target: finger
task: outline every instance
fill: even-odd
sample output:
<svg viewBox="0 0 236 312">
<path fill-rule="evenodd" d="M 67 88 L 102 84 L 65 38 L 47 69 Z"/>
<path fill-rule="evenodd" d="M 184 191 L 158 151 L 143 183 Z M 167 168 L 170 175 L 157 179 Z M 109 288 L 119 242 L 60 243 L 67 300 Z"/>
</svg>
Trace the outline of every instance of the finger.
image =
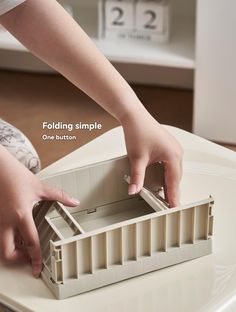
<svg viewBox="0 0 236 312">
<path fill-rule="evenodd" d="M 175 207 L 179 205 L 180 203 L 180 190 L 179 186 L 182 174 L 182 166 L 181 162 L 177 161 L 173 161 L 164 164 L 165 168 L 165 194 L 170 207 Z"/>
<path fill-rule="evenodd" d="M 28 214 L 24 216 L 24 217 L 20 222 L 18 226 L 19 231 L 24 241 L 24 246 L 31 260 L 32 270 L 32 272 L 35 277 L 39 277 L 40 274 L 42 269 L 42 258 L 41 254 L 40 243 L 37 230 L 34 223 L 33 218 L 31 214 Z"/>
<path fill-rule="evenodd" d="M 70 207 L 78 206 L 80 203 L 81 202 L 77 199 L 73 198 L 66 192 L 60 189 L 45 185 L 44 188 L 44 192 L 43 199 L 47 200 L 58 201 L 67 206 L 72 206 Z"/>
<path fill-rule="evenodd" d="M 140 158 L 132 161 L 131 159 L 131 176 L 129 188 L 128 190 L 128 194 L 131 195 L 135 194 L 139 192 L 143 186 L 145 174 L 145 172 L 147 164 L 146 160 L 144 158 Z"/>
<path fill-rule="evenodd" d="M 9 227 L 10 228 L 3 228 L 1 232 L 0 249 L 1 253 L 1 257 L 4 261 L 5 262 L 10 263 L 14 263 L 23 262 L 27 260 L 27 257 L 25 253 L 21 250 L 17 248 L 16 249 L 15 240 L 15 236 L 14 229 Z"/>
</svg>

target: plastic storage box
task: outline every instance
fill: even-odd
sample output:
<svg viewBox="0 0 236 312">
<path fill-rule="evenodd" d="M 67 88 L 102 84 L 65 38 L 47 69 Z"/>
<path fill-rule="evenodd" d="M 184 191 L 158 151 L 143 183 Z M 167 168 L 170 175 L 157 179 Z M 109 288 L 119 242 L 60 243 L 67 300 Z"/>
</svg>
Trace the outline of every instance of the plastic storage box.
<svg viewBox="0 0 236 312">
<path fill-rule="evenodd" d="M 81 204 L 75 208 L 67 208 L 56 202 L 43 202 L 35 213 L 35 221 L 40 237 L 44 265 L 42 277 L 57 298 L 61 299 L 168 266 L 209 254 L 212 250 L 212 237 L 213 219 L 212 212 L 213 198 L 209 198 L 192 204 L 170 209 L 161 196 L 164 183 L 163 167 L 159 164 L 151 166 L 147 169 L 144 186 L 139 195 L 129 196 L 127 192 L 129 179 L 129 163 L 127 157 L 121 157 L 48 177 L 44 180 L 47 184 L 60 187 L 81 200 Z"/>
</svg>

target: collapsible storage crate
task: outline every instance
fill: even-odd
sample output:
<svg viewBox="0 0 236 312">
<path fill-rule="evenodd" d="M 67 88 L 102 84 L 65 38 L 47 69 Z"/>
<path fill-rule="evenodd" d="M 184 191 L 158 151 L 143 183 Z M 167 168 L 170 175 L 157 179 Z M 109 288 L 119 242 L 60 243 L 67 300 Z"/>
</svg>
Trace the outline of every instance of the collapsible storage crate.
<svg viewBox="0 0 236 312">
<path fill-rule="evenodd" d="M 211 197 L 193 204 L 170 209 L 161 195 L 164 183 L 163 168 L 159 163 L 147 168 L 144 186 L 139 195 L 128 196 L 129 164 L 127 157 L 122 157 L 65 172 L 43 179 L 48 184 L 60 187 L 68 192 L 73 196 L 80 199 L 81 203 L 77 208 L 67 208 L 56 202 L 43 202 L 35 214 L 35 222 L 39 233 L 43 256 L 43 267 L 42 277 L 57 298 L 61 299 L 152 271 L 211 253 L 212 248 L 211 239 L 213 223 L 212 209 L 213 201 Z"/>
</svg>

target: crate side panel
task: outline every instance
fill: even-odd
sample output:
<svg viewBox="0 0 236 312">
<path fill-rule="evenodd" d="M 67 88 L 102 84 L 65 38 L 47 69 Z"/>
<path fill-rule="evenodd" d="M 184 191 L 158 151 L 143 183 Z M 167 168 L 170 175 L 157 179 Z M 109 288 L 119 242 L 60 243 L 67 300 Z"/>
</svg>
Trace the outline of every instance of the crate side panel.
<svg viewBox="0 0 236 312">
<path fill-rule="evenodd" d="M 208 237 L 208 222 L 209 214 L 208 216 L 209 210 L 209 205 L 207 204 L 203 205 L 197 206 L 195 208 L 195 240 L 207 239 Z"/>
<path fill-rule="evenodd" d="M 109 161 L 95 166 L 90 168 L 89 167 L 90 173 L 91 184 L 93 188 L 93 202 L 92 204 L 94 207 L 97 206 L 108 204 L 108 203 L 124 199 L 129 198 L 128 191 L 128 187 L 123 178 L 124 174 L 129 170 L 128 159 L 126 158 L 120 158 L 122 159 L 117 159 L 113 161 Z"/>
<path fill-rule="evenodd" d="M 54 256 L 52 256 L 51 259 L 51 274 L 52 279 L 56 282 L 62 282 L 62 261 L 60 260 L 56 260 Z"/>
<path fill-rule="evenodd" d="M 59 176 L 48 177 L 48 178 L 43 180 L 44 183 L 48 185 L 60 188 L 62 187 L 61 182 L 61 175 Z"/>
<path fill-rule="evenodd" d="M 77 263 L 79 275 L 82 274 L 90 273 L 92 272 L 91 263 L 91 256 L 92 258 L 91 249 L 91 237 L 83 239 L 77 241 L 77 259 L 78 263 Z"/>
<path fill-rule="evenodd" d="M 138 257 L 140 257 L 150 255 L 150 222 L 148 219 L 147 221 L 143 221 L 138 223 L 137 226 L 137 241 Z"/>
<path fill-rule="evenodd" d="M 116 181 L 119 181 L 119 183 L 117 183 L 118 189 L 119 198 L 123 199 L 127 198 L 131 198 L 130 197 L 128 194 L 128 185 L 126 181 L 124 180 L 124 176 L 128 174 L 129 176 L 130 172 L 130 167 L 129 163 L 128 158 L 122 158 L 124 159 L 119 159 L 115 164 L 115 169 Z"/>
<path fill-rule="evenodd" d="M 164 216 L 159 216 L 161 217 L 156 217 L 152 219 L 152 235 L 151 233 L 152 239 L 152 252 L 155 252 L 164 251 L 166 246 L 166 217 Z"/>
<path fill-rule="evenodd" d="M 74 243 L 70 243 L 63 245 L 62 246 L 62 256 L 63 276 L 63 281 L 67 280 L 65 279 L 76 278 L 77 276 L 77 254 L 76 249 L 77 251 L 76 242 L 72 242 Z"/>
<path fill-rule="evenodd" d="M 167 215 L 167 248 L 176 247 L 178 246 L 179 240 L 179 212 L 174 212 L 176 213 L 171 213 Z"/>
<path fill-rule="evenodd" d="M 59 237 L 57 235 L 54 231 L 49 224 L 48 224 L 45 219 L 45 225 L 44 230 L 39 232 L 40 245 L 41 247 L 42 256 L 44 263 L 48 266 L 50 266 L 51 261 L 50 244 L 50 240 L 54 241 L 55 240 Z"/>
<path fill-rule="evenodd" d="M 192 208 L 188 209 L 186 209 L 181 211 L 181 244 L 184 244 L 193 243 L 193 219 L 194 209 Z"/>
<path fill-rule="evenodd" d="M 133 224 L 123 227 L 123 244 L 122 242 L 123 248 L 123 257 L 124 261 L 135 260 L 136 260 L 136 248 L 137 250 L 136 241 L 136 224 Z"/>
<path fill-rule="evenodd" d="M 196 258 L 210 254 L 212 250 L 212 240 L 203 240 L 198 242 L 198 244 L 192 244 L 186 245 L 181 248 L 174 248 L 171 252 L 167 252 L 157 253 L 152 257 L 143 257 L 138 260 L 140 261 L 131 261 L 122 266 L 123 265 L 117 265 L 112 267 L 112 269 L 104 270 L 100 270 L 95 273 L 97 274 L 89 274 L 85 276 L 80 280 L 71 279 L 67 283 L 60 285 L 50 285 L 59 289 L 59 298 L 61 299 L 87 291 L 103 286 L 107 285 L 136 276 L 155 270 Z"/>
<path fill-rule="evenodd" d="M 117 178 L 115 167 L 115 163 L 110 163 L 110 162 L 106 164 L 100 169 L 102 172 L 102 177 L 101 181 L 102 185 L 102 192 L 103 196 L 102 200 L 102 204 L 117 201 L 119 198 L 119 185 L 122 180 L 120 182 Z M 97 195 L 100 196 L 100 194 Z"/>
<path fill-rule="evenodd" d="M 110 161 L 99 164 L 86 168 L 77 170 L 76 174 L 78 193 L 78 197 L 80 198 L 82 207 L 81 205 L 78 210 L 82 210 L 83 207 L 87 209 L 92 209 L 98 206 L 102 206 L 111 202 L 123 199 L 128 198 L 127 186 L 123 180 L 123 173 L 120 172 L 126 172 L 128 167 L 128 162 L 127 158 L 123 158 L 118 160 Z M 126 188 L 123 188 L 125 184 Z"/>
<path fill-rule="evenodd" d="M 99 234 L 92 237 L 92 260 L 93 270 L 103 269 L 106 268 L 107 264 L 106 249 L 106 233 L 101 233 L 103 234 Z"/>
<path fill-rule="evenodd" d="M 83 169 L 77 170 L 75 173 L 76 184 L 77 190 L 77 194 L 76 198 L 79 198 L 80 201 L 79 210 L 83 210 L 91 207 L 92 206 L 92 202 L 91 189 L 92 185 L 91 178 L 89 173 L 89 169 L 85 168 Z"/>
<path fill-rule="evenodd" d="M 122 262 L 122 238 L 122 232 L 121 228 L 107 232 L 107 253 L 108 265 L 121 264 Z"/>
<path fill-rule="evenodd" d="M 104 184 L 109 173 L 104 170 L 106 167 L 105 163 L 103 166 L 97 166 L 89 168 L 90 184 L 90 189 L 91 203 L 92 207 L 90 208 L 103 205 L 105 201 L 104 200 L 105 196 L 104 195 Z"/>
<path fill-rule="evenodd" d="M 72 197 L 77 198 L 78 198 L 78 188 L 77 184 L 76 173 L 74 172 L 70 172 L 72 173 L 63 174 L 61 177 L 61 185 L 62 189 L 67 191 Z"/>
</svg>

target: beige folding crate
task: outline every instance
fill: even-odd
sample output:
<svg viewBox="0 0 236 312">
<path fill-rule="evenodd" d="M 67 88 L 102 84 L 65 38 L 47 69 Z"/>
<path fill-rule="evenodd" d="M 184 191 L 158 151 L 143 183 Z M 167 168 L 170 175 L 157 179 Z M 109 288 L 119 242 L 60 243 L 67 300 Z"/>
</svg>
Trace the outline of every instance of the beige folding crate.
<svg viewBox="0 0 236 312">
<path fill-rule="evenodd" d="M 67 208 L 56 202 L 43 202 L 35 214 L 35 221 L 39 234 L 42 248 L 44 268 L 42 274 L 43 279 L 58 299 L 62 299 L 155 270 L 209 254 L 212 250 L 212 237 L 213 219 L 212 212 L 213 198 L 209 198 L 192 204 L 170 209 L 161 194 L 163 190 L 164 180 L 162 165 L 158 164 L 149 167 L 146 172 L 144 187 L 139 195 L 128 196 L 129 164 L 127 157 L 118 158 L 54 175 L 43 180 L 47 184 L 60 187 L 81 200 L 81 204 L 75 208 Z"/>
</svg>

